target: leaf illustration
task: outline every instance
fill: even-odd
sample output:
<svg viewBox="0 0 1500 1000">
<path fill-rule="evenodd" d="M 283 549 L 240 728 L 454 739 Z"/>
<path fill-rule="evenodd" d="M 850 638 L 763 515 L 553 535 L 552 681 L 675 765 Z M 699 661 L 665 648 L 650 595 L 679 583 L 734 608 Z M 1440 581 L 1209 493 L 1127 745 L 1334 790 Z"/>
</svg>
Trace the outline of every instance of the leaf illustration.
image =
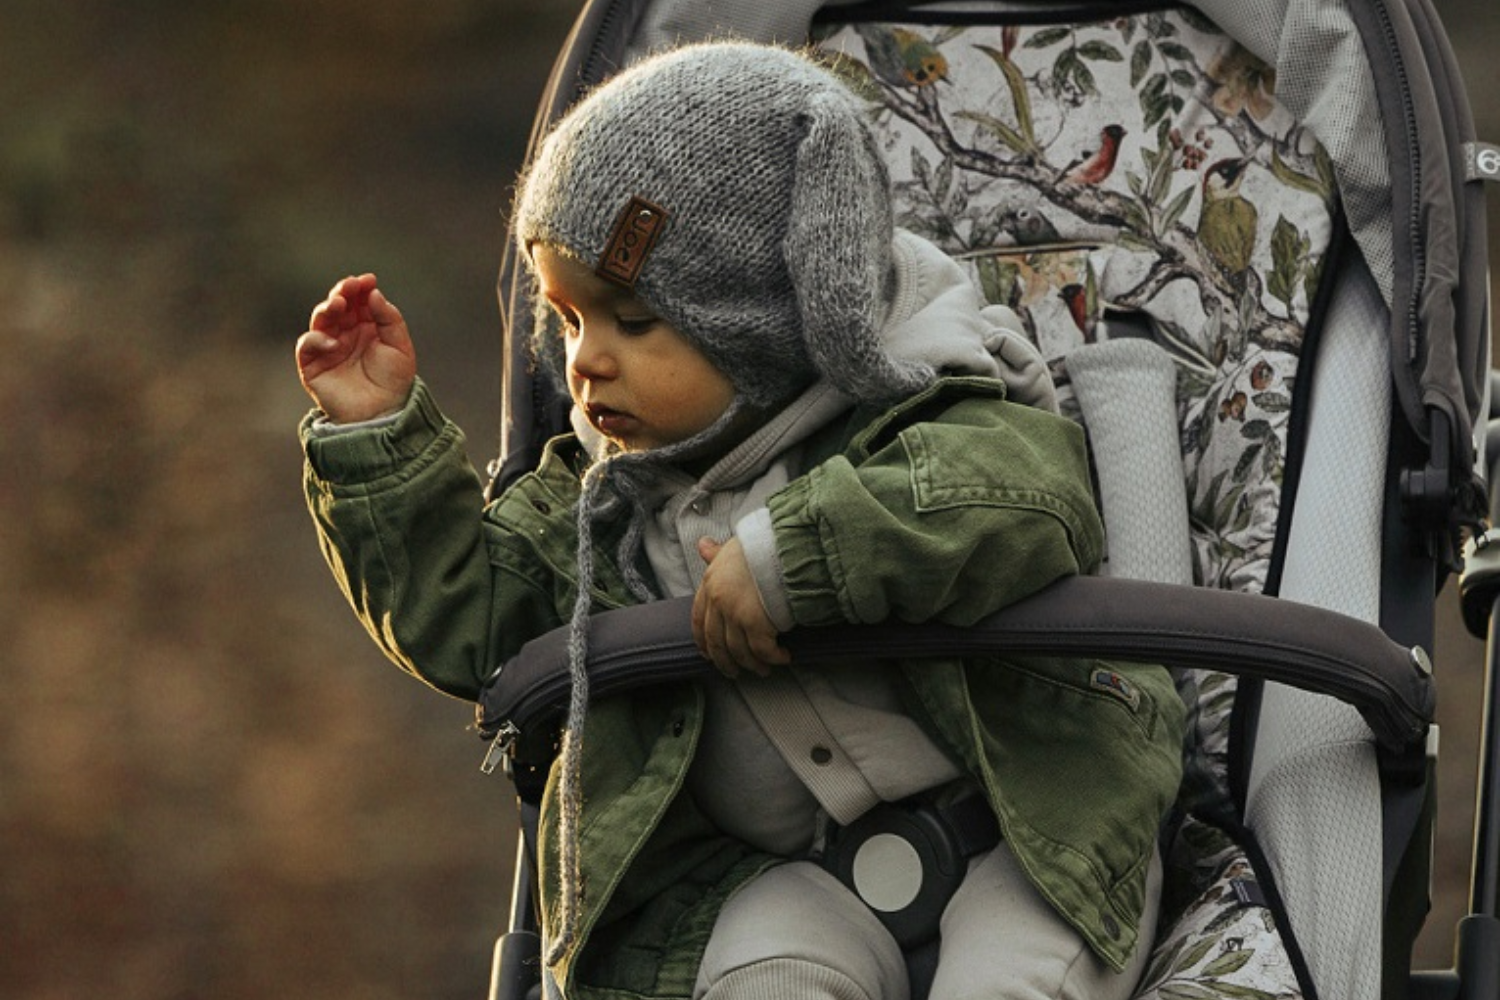
<svg viewBox="0 0 1500 1000">
<path fill-rule="evenodd" d="M 1172 967 L 1177 957 L 1186 946 L 1186 939 L 1179 939 L 1173 943 L 1171 947 L 1164 950 L 1159 949 L 1152 957 L 1150 966 L 1142 978 L 1142 983 L 1154 983 L 1163 978 L 1167 975 L 1167 970 Z"/>
<path fill-rule="evenodd" d="M 1010 126 L 993 116 L 974 111 L 957 111 L 954 117 L 971 121 L 988 131 L 1014 152 L 1024 155 L 1032 151 L 1032 147 L 1023 136 Z"/>
<path fill-rule="evenodd" d="M 1233 470 L 1232 477 L 1235 482 L 1242 483 L 1246 482 L 1250 470 L 1261 451 L 1263 445 L 1256 443 L 1246 448 L 1242 453 Z"/>
<path fill-rule="evenodd" d="M 1071 30 L 1067 28 L 1047 28 L 1032 34 L 1023 44 L 1023 48 L 1036 49 L 1046 48 L 1066 39 L 1071 36 Z"/>
<path fill-rule="evenodd" d="M 1167 117 L 1172 107 L 1171 95 L 1167 92 L 1168 78 L 1164 73 L 1157 73 L 1151 77 L 1139 94 L 1139 102 L 1143 112 L 1145 125 L 1149 127 L 1154 126 Z"/>
<path fill-rule="evenodd" d="M 1162 231 L 1170 230 L 1183 215 L 1190 203 L 1195 189 L 1193 185 L 1188 185 L 1168 204 L 1163 214 L 1160 227 Z"/>
<path fill-rule="evenodd" d="M 931 191 L 931 168 L 929 163 L 917 148 L 913 147 L 910 152 L 909 160 L 912 173 L 919 183 L 924 191 Z"/>
<path fill-rule="evenodd" d="M 1246 422 L 1241 429 L 1242 436 L 1251 440 L 1262 440 L 1273 435 L 1273 430 L 1269 422 L 1263 419 L 1254 419 Z"/>
<path fill-rule="evenodd" d="M 1029 150 L 1037 149 L 1028 87 L 1026 79 L 1017 65 L 1001 51 L 990 46 L 977 44 L 973 46 L 988 55 L 995 63 L 1005 77 L 1016 114 L 1019 134 L 1025 139 Z"/>
<path fill-rule="evenodd" d="M 1308 301 L 1312 303 L 1321 281 L 1325 259 L 1324 253 L 1311 256 L 1307 264 L 1304 277 L 1304 290 Z"/>
<path fill-rule="evenodd" d="M 1124 60 L 1123 54 L 1114 46 L 1101 40 L 1095 40 L 1084 43 L 1077 50 L 1080 56 L 1086 59 L 1101 61 L 1120 62 Z"/>
<path fill-rule="evenodd" d="M 1271 245 L 1273 268 L 1267 279 L 1267 291 L 1290 310 L 1297 290 L 1302 271 L 1303 261 L 1301 233 L 1282 214 L 1278 219 L 1272 234 Z"/>
<path fill-rule="evenodd" d="M 1079 55 L 1079 50 L 1075 47 L 1064 50 L 1058 57 L 1053 68 L 1053 81 L 1059 88 L 1067 86 L 1070 82 L 1075 89 L 1084 94 L 1092 96 L 1098 94 L 1093 73 Z"/>
<path fill-rule="evenodd" d="M 1254 511 L 1245 493 L 1241 491 L 1240 498 L 1241 504 L 1232 523 L 1227 530 L 1227 534 L 1234 535 L 1240 535 L 1248 529 L 1253 519 Z M 1244 555 L 1248 550 L 1244 548 L 1237 548 L 1237 554 Z"/>
<path fill-rule="evenodd" d="M 952 190 L 954 175 L 953 161 L 945 156 L 940 162 L 936 176 L 933 192 L 935 200 L 946 200 Z"/>
<path fill-rule="evenodd" d="M 1278 149 L 1273 147 L 1272 153 L 1271 170 L 1274 176 L 1285 186 L 1315 195 L 1325 201 L 1330 200 L 1333 190 L 1333 183 L 1330 169 L 1328 177 L 1315 177 L 1299 172 L 1283 160 Z M 1318 165 L 1321 173 L 1321 164 Z"/>
<path fill-rule="evenodd" d="M 1193 968 L 1219 946 L 1220 940 L 1218 936 L 1207 936 L 1200 940 L 1184 953 L 1180 959 L 1173 965 L 1171 975 L 1177 976 Z"/>
<path fill-rule="evenodd" d="M 1276 995 L 1256 988 L 1236 984 L 1214 981 L 1211 986 L 1215 991 L 1215 996 L 1229 1000 L 1277 1000 Z"/>
<path fill-rule="evenodd" d="M 1240 949 L 1225 953 L 1202 969 L 1200 975 L 1207 977 L 1218 977 L 1230 974 L 1244 967 L 1254 956 L 1254 949 Z"/>
<path fill-rule="evenodd" d="M 1242 497 L 1244 492 L 1243 485 L 1232 490 L 1220 500 L 1214 511 L 1214 517 L 1210 523 L 1214 525 L 1225 525 L 1230 523 L 1230 515 L 1235 509 Z"/>
<path fill-rule="evenodd" d="M 1132 52 L 1130 79 L 1130 85 L 1133 89 L 1138 88 L 1150 67 L 1153 55 L 1153 49 L 1148 41 L 1142 40 L 1136 44 Z"/>
<path fill-rule="evenodd" d="M 966 26 L 960 25 L 949 25 L 941 29 L 932 39 L 932 44 L 936 47 L 940 47 L 963 34 L 967 30 Z"/>
<path fill-rule="evenodd" d="M 1251 399 L 1262 412 L 1273 413 L 1282 413 L 1290 411 L 1292 404 L 1291 397 L 1286 393 L 1274 391 L 1268 391 L 1252 395 Z"/>
</svg>

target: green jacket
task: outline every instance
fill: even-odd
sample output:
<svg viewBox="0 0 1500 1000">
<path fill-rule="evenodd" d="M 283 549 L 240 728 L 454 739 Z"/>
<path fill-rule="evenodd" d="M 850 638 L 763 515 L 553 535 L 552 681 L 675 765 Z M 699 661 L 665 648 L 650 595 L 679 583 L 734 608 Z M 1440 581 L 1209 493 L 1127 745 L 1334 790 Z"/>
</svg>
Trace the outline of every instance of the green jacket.
<svg viewBox="0 0 1500 1000">
<path fill-rule="evenodd" d="M 794 616 L 799 625 L 896 619 L 967 624 L 1066 575 L 1096 570 L 1102 542 L 1080 429 L 1060 417 L 1003 401 L 1003 385 L 983 379 L 948 379 L 884 414 L 861 411 L 810 442 L 816 466 L 772 497 L 769 505 Z M 586 457 L 571 436 L 551 441 L 539 466 L 483 511 L 478 480 L 463 455 L 460 435 L 420 384 L 404 412 L 386 428 L 319 438 L 303 427 L 308 456 L 307 496 L 334 574 L 373 637 L 396 663 L 442 691 L 473 700 L 487 676 L 526 641 L 567 621 L 576 584 L 574 506 Z M 1037 887 L 1111 966 L 1121 967 L 1132 953 L 1159 821 L 1175 795 L 1180 775 L 1182 705 L 1161 667 L 1058 658 L 1016 657 L 979 660 L 917 660 L 899 664 L 909 710 L 985 788 L 1011 850 Z M 703 691 L 685 682 L 597 700 L 590 708 L 583 744 L 583 808 L 579 839 L 583 883 L 578 940 L 553 972 L 570 997 L 687 997 L 720 904 L 743 882 L 776 861 L 719 832 L 681 790 L 703 721 Z M 602 609 L 632 602 L 615 558 L 618 534 L 602 524 L 595 532 L 595 604 Z M 557 892 L 557 834 L 550 786 L 542 807 L 540 869 L 545 924 Z"/>
</svg>

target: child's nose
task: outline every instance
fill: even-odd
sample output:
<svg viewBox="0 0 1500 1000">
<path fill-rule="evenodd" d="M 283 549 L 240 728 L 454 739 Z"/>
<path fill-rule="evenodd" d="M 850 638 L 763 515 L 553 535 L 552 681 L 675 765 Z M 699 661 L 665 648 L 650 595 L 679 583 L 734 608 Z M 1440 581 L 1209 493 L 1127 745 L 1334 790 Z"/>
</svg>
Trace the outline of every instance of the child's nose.
<svg viewBox="0 0 1500 1000">
<path fill-rule="evenodd" d="M 578 376 L 589 379 L 603 379 L 613 377 L 617 371 L 617 365 L 608 343 L 608 337 L 596 331 L 591 334 L 586 327 L 575 336 L 569 359 L 569 365 Z"/>
</svg>

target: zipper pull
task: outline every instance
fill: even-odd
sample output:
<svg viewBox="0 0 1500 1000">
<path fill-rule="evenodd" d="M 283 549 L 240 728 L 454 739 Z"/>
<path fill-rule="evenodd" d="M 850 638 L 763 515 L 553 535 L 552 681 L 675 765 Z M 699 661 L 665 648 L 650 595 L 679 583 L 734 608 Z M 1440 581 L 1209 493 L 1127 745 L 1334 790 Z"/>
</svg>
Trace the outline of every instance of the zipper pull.
<svg viewBox="0 0 1500 1000">
<path fill-rule="evenodd" d="M 490 745 L 481 764 L 481 772 L 487 775 L 493 774 L 510 751 L 520 733 L 519 729 L 510 721 L 506 721 L 500 727 Z"/>
</svg>

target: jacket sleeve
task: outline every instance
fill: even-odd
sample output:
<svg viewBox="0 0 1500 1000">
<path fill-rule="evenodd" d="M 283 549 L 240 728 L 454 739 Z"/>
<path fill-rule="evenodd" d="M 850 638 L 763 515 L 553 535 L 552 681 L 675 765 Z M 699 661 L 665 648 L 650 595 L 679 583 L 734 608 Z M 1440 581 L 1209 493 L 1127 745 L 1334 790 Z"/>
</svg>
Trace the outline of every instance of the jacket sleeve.
<svg viewBox="0 0 1500 1000">
<path fill-rule="evenodd" d="M 985 392 L 971 379 L 943 382 L 900 410 L 905 419 L 883 418 L 859 434 L 846 452 L 819 465 L 772 497 L 769 502 L 779 562 L 796 624 L 873 623 L 889 619 L 966 625 L 1067 575 L 1094 571 L 1101 557 L 1102 526 L 1093 501 L 1082 432 L 1073 422 L 1030 407 L 1004 402 L 998 389 Z"/>
<path fill-rule="evenodd" d="M 314 432 L 315 413 L 302 422 L 301 436 L 306 456 L 304 489 L 323 552 L 340 587 L 373 639 L 394 663 L 443 692 L 472 701 L 489 672 L 524 641 L 557 623 L 541 572 L 513 534 L 484 518 L 481 483 L 464 453 L 462 432 L 442 415 L 425 386 L 419 380 L 405 408 L 394 419 L 378 426 L 330 434 Z"/>
</svg>

